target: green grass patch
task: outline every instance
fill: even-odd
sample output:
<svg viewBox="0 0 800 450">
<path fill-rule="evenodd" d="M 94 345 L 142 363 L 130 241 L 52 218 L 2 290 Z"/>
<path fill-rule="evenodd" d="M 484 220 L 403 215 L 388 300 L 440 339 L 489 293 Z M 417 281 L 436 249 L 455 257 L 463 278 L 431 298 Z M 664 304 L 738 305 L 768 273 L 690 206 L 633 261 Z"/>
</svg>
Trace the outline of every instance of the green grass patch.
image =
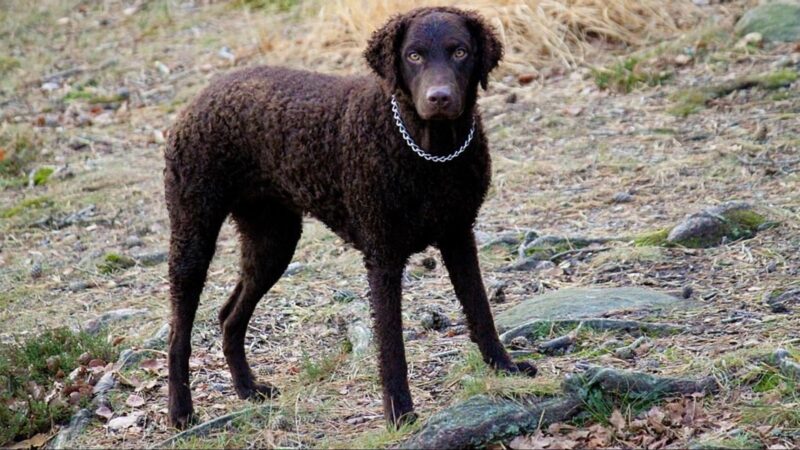
<svg viewBox="0 0 800 450">
<path fill-rule="evenodd" d="M 299 0 L 233 0 L 230 5 L 235 8 L 247 8 L 255 10 L 276 11 L 285 12 L 291 10 L 299 4 Z"/>
<path fill-rule="evenodd" d="M 0 444 L 28 438 L 40 432 L 46 432 L 55 424 L 69 419 L 73 409 L 62 398 L 57 398 L 48 403 L 44 401 L 44 397 L 52 388 L 55 381 L 61 378 L 79 366 L 79 357 L 84 353 L 88 353 L 91 357 L 109 361 L 115 358 L 116 352 L 107 341 L 107 337 L 102 333 L 96 336 L 83 332 L 73 332 L 65 327 L 48 331 L 31 339 L 0 345 L 0 421 L 3 425 L 0 429 Z"/>
<path fill-rule="evenodd" d="M 22 65 L 19 60 L 15 58 L 6 56 L 0 56 L 0 75 L 5 75 L 17 68 L 18 68 Z"/>
<path fill-rule="evenodd" d="M 35 186 L 43 185 L 47 182 L 55 170 L 51 167 L 43 167 L 36 170 L 33 175 L 32 179 Z"/>
<path fill-rule="evenodd" d="M 40 152 L 39 144 L 31 127 L 22 125 L 3 125 L 0 129 L 0 180 L 7 179 L 22 179 L 23 185 L 31 165 L 39 158 Z M 4 184 L 9 184 L 9 180 L 5 180 Z"/>
<path fill-rule="evenodd" d="M 642 67 L 641 60 L 635 57 L 630 57 L 617 62 L 609 67 L 592 69 L 592 75 L 597 86 L 603 90 L 609 89 L 617 92 L 628 93 L 642 85 L 654 86 L 658 86 L 663 84 L 672 77 L 672 72 L 652 70 Z"/>
<path fill-rule="evenodd" d="M 346 361 L 348 354 L 348 348 L 347 344 L 343 344 L 339 351 L 335 351 L 331 353 L 327 354 L 316 360 L 312 360 L 308 354 L 304 352 L 301 367 L 301 377 L 308 382 L 316 382 L 323 381 L 332 377 L 338 368 Z M 352 344 L 349 348 L 352 349 Z"/>
<path fill-rule="evenodd" d="M 8 219 L 16 216 L 28 210 L 45 208 L 53 205 L 53 201 L 49 197 L 44 196 L 24 200 L 14 206 L 0 211 L 0 218 Z"/>
<path fill-rule="evenodd" d="M 98 271 L 103 274 L 107 275 L 127 269 L 134 266 L 136 264 L 135 260 L 127 256 L 114 253 L 107 253 L 101 262 L 97 264 Z"/>
<path fill-rule="evenodd" d="M 647 247 L 666 246 L 668 243 L 667 239 L 670 230 L 667 228 L 662 229 L 651 232 L 647 232 L 633 237 L 634 246 L 639 247 Z"/>
</svg>

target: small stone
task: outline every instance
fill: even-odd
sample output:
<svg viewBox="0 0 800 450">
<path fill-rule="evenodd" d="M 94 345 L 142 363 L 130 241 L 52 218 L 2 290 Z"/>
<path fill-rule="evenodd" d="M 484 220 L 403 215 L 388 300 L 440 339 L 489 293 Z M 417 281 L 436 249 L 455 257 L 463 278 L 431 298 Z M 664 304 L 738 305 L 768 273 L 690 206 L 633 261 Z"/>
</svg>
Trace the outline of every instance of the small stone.
<svg viewBox="0 0 800 450">
<path fill-rule="evenodd" d="M 41 89 L 47 92 L 51 92 L 55 90 L 60 88 L 60 84 L 53 82 L 46 82 L 41 85 Z"/>
<path fill-rule="evenodd" d="M 103 394 L 107 392 L 113 388 L 116 382 L 113 372 L 107 372 L 100 378 L 93 388 L 93 395 Z"/>
<path fill-rule="evenodd" d="M 160 61 L 156 61 L 155 60 L 154 65 L 159 72 L 164 76 L 168 76 L 171 72 L 170 68 Z"/>
<path fill-rule="evenodd" d="M 527 73 L 519 75 L 517 79 L 520 84 L 524 85 L 528 84 L 532 82 L 536 79 L 538 78 L 538 74 L 533 72 L 529 72 L 531 73 Z"/>
<path fill-rule="evenodd" d="M 84 330 L 92 334 L 97 332 L 104 327 L 112 323 L 138 316 L 145 315 L 149 312 L 147 309 L 136 309 L 127 308 L 123 309 L 115 310 L 107 312 L 96 318 L 88 321 L 84 324 Z"/>
<path fill-rule="evenodd" d="M 495 283 L 490 287 L 489 294 L 489 302 L 497 304 L 503 303 L 506 301 L 505 288 L 507 287 L 507 283 L 501 282 L 499 283 Z"/>
<path fill-rule="evenodd" d="M 33 279 L 37 279 L 41 277 L 43 273 L 43 270 L 41 262 L 37 261 L 35 261 L 32 266 L 30 270 L 30 277 Z"/>
<path fill-rule="evenodd" d="M 690 299 L 693 294 L 693 288 L 688 285 L 683 287 L 681 295 L 683 299 Z"/>
<path fill-rule="evenodd" d="M 530 343 L 526 337 L 522 336 L 517 336 L 510 341 L 509 345 L 512 349 L 519 350 L 526 349 L 530 347 Z"/>
<path fill-rule="evenodd" d="M 291 276 L 296 274 L 302 271 L 305 267 L 302 263 L 297 262 L 293 262 L 288 265 L 283 275 L 284 276 Z"/>
<path fill-rule="evenodd" d="M 612 199 L 613 203 L 628 203 L 633 201 L 634 200 L 633 195 L 627 192 L 617 192 L 613 197 Z"/>
<path fill-rule="evenodd" d="M 763 37 L 761 33 L 756 32 L 752 32 L 747 34 L 742 38 L 735 44 L 735 48 L 743 49 L 749 46 L 753 46 L 760 47 L 763 41 Z"/>
<path fill-rule="evenodd" d="M 143 243 L 140 237 L 136 235 L 129 235 L 125 240 L 124 244 L 127 248 L 141 246 Z"/>
<path fill-rule="evenodd" d="M 505 102 L 509 104 L 513 104 L 517 102 L 518 101 L 518 97 L 517 94 L 512 92 L 505 97 Z"/>
<path fill-rule="evenodd" d="M 74 136 L 68 141 L 68 147 L 74 150 L 80 150 L 89 146 L 92 143 L 86 139 Z"/>
<path fill-rule="evenodd" d="M 217 55 L 221 58 L 227 60 L 231 62 L 235 61 L 235 56 L 228 47 L 223 47 L 218 51 Z"/>
<path fill-rule="evenodd" d="M 437 264 L 436 259 L 432 257 L 426 257 L 421 261 L 421 265 L 426 269 L 430 271 L 434 270 L 436 268 Z"/>
<path fill-rule="evenodd" d="M 766 270 L 768 273 L 772 273 L 776 271 L 777 269 L 777 263 L 776 261 L 772 261 L 767 265 Z"/>
<path fill-rule="evenodd" d="M 351 291 L 347 290 L 335 290 L 333 296 L 333 301 L 339 303 L 350 303 L 359 298 L 357 294 Z"/>
<path fill-rule="evenodd" d="M 420 323 L 423 329 L 428 330 L 442 331 L 451 325 L 450 319 L 442 313 L 436 310 L 425 311 L 420 319 Z"/>
<path fill-rule="evenodd" d="M 692 57 L 688 55 L 684 54 L 679 54 L 681 55 L 677 55 L 674 59 L 674 63 L 679 66 L 683 66 L 688 64 L 692 61 Z"/>
<path fill-rule="evenodd" d="M 149 267 L 157 265 L 167 261 L 168 257 L 168 253 L 165 251 L 158 251 L 136 255 L 135 258 L 141 266 Z"/>
<path fill-rule="evenodd" d="M 116 90 L 115 95 L 118 99 L 124 101 L 124 100 L 128 100 L 130 97 L 130 90 L 126 87 L 123 86 Z"/>
<path fill-rule="evenodd" d="M 81 395 L 78 391 L 74 391 L 69 394 L 68 400 L 69 404 L 73 405 L 77 405 L 80 401 L 81 399 Z"/>
</svg>

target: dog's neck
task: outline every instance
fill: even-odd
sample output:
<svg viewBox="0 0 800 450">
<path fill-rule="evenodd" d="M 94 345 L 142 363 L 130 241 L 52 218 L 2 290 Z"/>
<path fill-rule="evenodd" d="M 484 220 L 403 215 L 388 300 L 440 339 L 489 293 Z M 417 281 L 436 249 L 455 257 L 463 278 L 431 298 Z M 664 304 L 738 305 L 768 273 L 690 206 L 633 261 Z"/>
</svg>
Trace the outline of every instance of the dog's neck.
<svg viewBox="0 0 800 450">
<path fill-rule="evenodd" d="M 410 98 L 404 95 L 398 98 L 400 113 L 408 131 L 417 144 L 428 152 L 434 155 L 447 155 L 460 147 L 465 141 L 473 124 L 473 117 L 475 113 L 475 103 L 471 101 L 459 117 L 453 120 L 424 120 L 417 113 Z"/>
</svg>

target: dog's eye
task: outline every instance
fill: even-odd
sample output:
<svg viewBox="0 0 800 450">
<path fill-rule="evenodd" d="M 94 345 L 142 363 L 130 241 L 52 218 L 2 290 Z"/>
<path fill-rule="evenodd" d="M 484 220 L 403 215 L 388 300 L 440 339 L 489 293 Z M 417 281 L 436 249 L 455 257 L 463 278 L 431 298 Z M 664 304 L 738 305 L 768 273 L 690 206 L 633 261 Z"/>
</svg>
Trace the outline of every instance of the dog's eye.
<svg viewBox="0 0 800 450">
<path fill-rule="evenodd" d="M 467 51 L 463 48 L 458 48 L 454 51 L 453 56 L 457 59 L 462 59 L 467 56 Z"/>
<path fill-rule="evenodd" d="M 412 52 L 408 54 L 407 58 L 412 62 L 417 63 L 421 61 L 422 60 L 422 56 L 418 53 L 416 52 Z"/>
</svg>

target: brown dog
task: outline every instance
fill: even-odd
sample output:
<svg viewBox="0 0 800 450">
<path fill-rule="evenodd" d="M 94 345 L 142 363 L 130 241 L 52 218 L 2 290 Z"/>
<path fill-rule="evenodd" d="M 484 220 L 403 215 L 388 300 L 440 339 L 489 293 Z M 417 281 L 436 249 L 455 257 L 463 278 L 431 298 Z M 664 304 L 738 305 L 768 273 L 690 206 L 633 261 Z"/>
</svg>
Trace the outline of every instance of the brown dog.
<svg viewBox="0 0 800 450">
<path fill-rule="evenodd" d="M 364 56 L 377 76 L 337 77 L 280 68 L 260 67 L 235 72 L 212 83 L 183 113 L 170 134 L 166 155 L 165 186 L 171 226 L 169 273 L 171 285 L 172 327 L 169 345 L 169 417 L 174 426 L 185 427 L 192 413 L 188 366 L 191 331 L 200 296 L 222 222 L 231 215 L 241 236 L 241 279 L 218 315 L 223 331 L 223 347 L 237 394 L 244 399 L 276 395 L 276 388 L 254 380 L 244 353 L 244 334 L 256 304 L 281 276 L 290 261 L 301 232 L 301 215 L 311 214 L 364 254 L 377 340 L 386 420 L 395 425 L 415 418 L 408 383 L 401 322 L 401 277 L 408 257 L 432 245 L 439 248 L 476 343 L 486 362 L 499 370 L 535 374 L 536 369 L 528 363 L 513 363 L 499 341 L 481 278 L 472 227 L 491 180 L 489 151 L 476 108 L 478 86 L 486 87 L 488 75 L 502 57 L 502 46 L 494 33 L 477 14 L 452 8 L 422 8 L 394 17 L 373 35 Z"/>
</svg>

